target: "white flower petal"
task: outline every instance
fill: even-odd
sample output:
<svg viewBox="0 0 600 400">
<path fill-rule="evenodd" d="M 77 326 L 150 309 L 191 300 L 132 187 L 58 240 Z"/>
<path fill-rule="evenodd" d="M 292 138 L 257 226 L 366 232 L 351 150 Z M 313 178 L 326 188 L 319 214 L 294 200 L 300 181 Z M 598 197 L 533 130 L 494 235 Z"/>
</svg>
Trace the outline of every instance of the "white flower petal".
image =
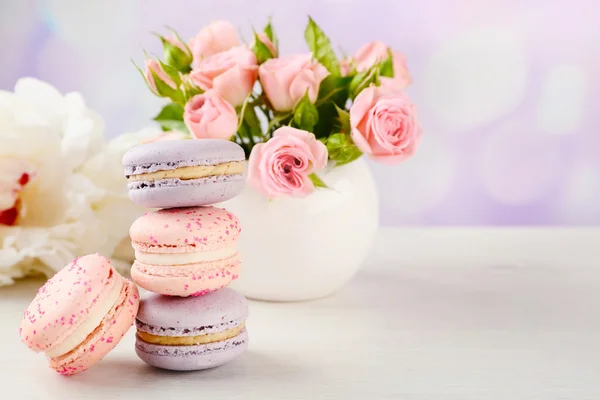
<svg viewBox="0 0 600 400">
<path fill-rule="evenodd" d="M 17 81 L 14 92 L 16 96 L 29 104 L 33 111 L 48 118 L 48 121 L 55 121 L 63 117 L 66 112 L 66 102 L 60 92 L 49 84 L 34 78 L 22 78 Z"/>
<path fill-rule="evenodd" d="M 66 156 L 66 160 L 67 166 L 70 170 L 74 170 L 80 166 L 85 160 L 92 141 L 91 131 L 93 130 L 93 123 L 88 119 L 75 117 L 67 120 L 64 129 L 64 135 L 61 142 L 62 153 Z"/>
<path fill-rule="evenodd" d="M 108 257 L 120 256 L 114 265 L 123 271 L 129 269 L 130 263 L 123 249 L 130 246 L 127 241 L 129 226 L 144 211 L 129 201 L 121 163 L 122 156 L 128 149 L 160 134 L 159 129 L 148 129 L 120 136 L 107 144 L 104 135 L 104 125 L 97 113 L 87 108 L 82 97 L 75 92 L 63 96 L 51 86 L 36 79 L 26 78 L 17 83 L 14 93 L 0 92 L 0 205 L 15 203 L 15 195 L 21 208 L 17 226 L 0 226 L 0 286 L 12 283 L 16 279 L 35 273 L 42 273 L 49 277 L 77 256 L 98 252 Z M 20 177 L 24 164 L 32 169 L 32 180 L 17 193 L 13 182 Z"/>
</svg>

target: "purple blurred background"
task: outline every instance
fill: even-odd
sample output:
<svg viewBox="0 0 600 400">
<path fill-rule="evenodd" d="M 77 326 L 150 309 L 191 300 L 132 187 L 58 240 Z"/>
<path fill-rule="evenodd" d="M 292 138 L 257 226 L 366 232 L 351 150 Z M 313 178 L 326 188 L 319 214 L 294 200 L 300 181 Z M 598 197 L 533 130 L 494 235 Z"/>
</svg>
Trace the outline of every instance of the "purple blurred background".
<svg viewBox="0 0 600 400">
<path fill-rule="evenodd" d="M 142 48 L 158 54 L 160 44 L 149 32 L 166 32 L 164 25 L 175 27 L 183 37 L 190 37 L 212 19 L 228 19 L 240 27 L 245 38 L 251 37 L 251 26 L 262 27 L 271 14 L 284 52 L 306 51 L 302 33 L 309 13 L 318 22 L 334 42 L 350 54 L 365 42 L 379 38 L 406 55 L 415 83 L 407 90 L 418 106 L 425 133 L 419 154 L 409 162 L 393 167 L 371 164 L 380 187 L 383 225 L 600 225 L 600 107 L 595 95 L 600 93 L 600 2 L 595 0 L 548 1 L 536 0 L 432 0 L 410 1 L 381 0 L 229 1 L 187 0 L 149 1 L 13 0 L 0 3 L 0 45 L 2 49 L 0 89 L 10 90 L 20 76 L 37 76 L 64 91 L 79 91 L 105 119 L 109 136 L 142 128 L 159 109 L 162 101 L 150 95 L 129 59 L 142 63 Z"/>
</svg>

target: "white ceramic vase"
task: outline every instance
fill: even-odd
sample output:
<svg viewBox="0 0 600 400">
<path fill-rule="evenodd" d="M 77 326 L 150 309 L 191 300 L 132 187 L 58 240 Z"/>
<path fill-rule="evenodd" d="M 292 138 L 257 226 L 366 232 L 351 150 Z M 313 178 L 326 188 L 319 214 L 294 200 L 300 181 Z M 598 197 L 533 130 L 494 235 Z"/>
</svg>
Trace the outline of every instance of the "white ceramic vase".
<svg viewBox="0 0 600 400">
<path fill-rule="evenodd" d="M 306 198 L 280 198 L 269 200 L 248 186 L 241 195 L 220 205 L 234 212 L 241 219 L 242 235 L 240 241 L 240 252 L 242 259 L 242 271 L 238 280 L 234 281 L 232 287 L 252 299 L 271 301 L 297 301 L 314 299 L 330 295 L 347 283 L 358 270 L 369 251 L 378 227 L 378 198 L 375 184 L 366 162 L 362 158 L 341 167 L 331 168 L 318 174 L 331 189 L 318 189 Z"/>
</svg>

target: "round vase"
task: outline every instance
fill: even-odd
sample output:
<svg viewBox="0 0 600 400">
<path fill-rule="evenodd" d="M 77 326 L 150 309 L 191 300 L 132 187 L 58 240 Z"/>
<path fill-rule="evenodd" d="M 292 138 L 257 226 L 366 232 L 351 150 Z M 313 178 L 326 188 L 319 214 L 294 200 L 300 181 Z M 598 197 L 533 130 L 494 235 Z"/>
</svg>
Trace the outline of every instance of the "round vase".
<svg viewBox="0 0 600 400">
<path fill-rule="evenodd" d="M 319 188 L 305 198 L 283 197 L 269 200 L 248 185 L 239 196 L 220 205 L 235 213 L 240 219 L 242 231 L 239 247 L 242 263 L 242 272 L 232 287 L 251 299 L 271 301 L 297 301 L 315 299 L 330 295 L 347 283 L 356 273 L 369 252 L 378 227 L 378 199 L 376 187 L 367 163 L 361 158 L 351 163 L 319 172 L 319 177 L 328 185 L 329 189 Z"/>
</svg>

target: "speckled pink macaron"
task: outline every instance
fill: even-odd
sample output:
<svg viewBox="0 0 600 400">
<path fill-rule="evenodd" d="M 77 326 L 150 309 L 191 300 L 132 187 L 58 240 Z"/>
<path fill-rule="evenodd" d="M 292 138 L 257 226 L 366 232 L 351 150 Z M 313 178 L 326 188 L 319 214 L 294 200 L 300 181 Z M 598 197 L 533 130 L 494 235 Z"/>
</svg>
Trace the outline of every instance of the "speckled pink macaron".
<svg viewBox="0 0 600 400">
<path fill-rule="evenodd" d="M 120 276 L 107 259 L 97 254 L 93 254 L 76 259 L 61 270 L 42 287 L 24 314 L 20 330 L 21 339 L 32 350 L 45 353 L 49 360 L 51 368 L 63 375 L 72 375 L 87 369 L 104 357 L 109 351 L 113 349 L 132 325 L 139 307 L 139 295 L 137 287 L 130 281 Z"/>
<path fill-rule="evenodd" d="M 131 271 L 132 279 L 140 286 L 155 293 L 178 296 L 202 295 L 226 286 L 239 275 L 240 263 L 237 244 L 241 229 L 238 218 L 232 213 L 224 209 L 213 207 L 192 207 L 186 208 L 165 209 L 145 214 L 134 222 L 129 230 L 136 259 Z"/>
</svg>

